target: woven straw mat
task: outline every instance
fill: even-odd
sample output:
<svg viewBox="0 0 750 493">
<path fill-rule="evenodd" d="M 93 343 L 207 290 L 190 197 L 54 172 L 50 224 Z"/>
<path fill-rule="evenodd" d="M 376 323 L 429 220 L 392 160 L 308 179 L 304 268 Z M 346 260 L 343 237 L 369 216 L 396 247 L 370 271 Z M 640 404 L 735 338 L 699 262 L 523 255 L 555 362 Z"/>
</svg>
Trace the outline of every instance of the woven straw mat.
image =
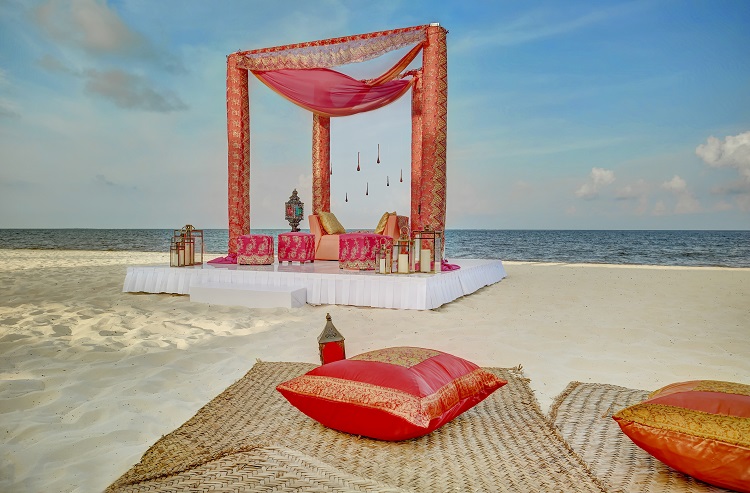
<svg viewBox="0 0 750 493">
<path fill-rule="evenodd" d="M 475 491 L 500 492 L 601 492 L 605 490 L 542 414 L 526 379 L 514 370 L 493 368 L 487 369 L 509 382 L 484 401 L 428 436 L 400 442 L 385 442 L 347 434 L 323 427 L 291 406 L 275 389 L 278 383 L 300 375 L 315 367 L 311 364 L 259 362 L 242 378 L 209 403 L 177 430 L 163 437 L 146 452 L 141 461 L 108 488 L 108 492 L 175 491 L 361 491 L 377 492 L 406 491 L 420 492 Z"/>
<path fill-rule="evenodd" d="M 668 467 L 635 445 L 619 428 L 612 415 L 622 409 L 646 400 L 648 391 L 630 389 L 613 385 L 590 383 L 571 382 L 555 401 L 550 409 L 549 419 L 558 429 L 571 448 L 584 460 L 594 474 L 614 493 L 713 493 L 730 491 L 702 482 Z"/>
</svg>

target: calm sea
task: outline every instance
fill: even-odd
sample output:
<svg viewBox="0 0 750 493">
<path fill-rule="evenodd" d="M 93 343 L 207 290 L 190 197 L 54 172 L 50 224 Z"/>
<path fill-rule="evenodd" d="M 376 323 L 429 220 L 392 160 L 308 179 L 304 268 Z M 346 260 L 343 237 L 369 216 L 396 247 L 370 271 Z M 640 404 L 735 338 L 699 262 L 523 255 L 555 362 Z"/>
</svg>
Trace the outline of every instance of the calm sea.
<svg viewBox="0 0 750 493">
<path fill-rule="evenodd" d="M 568 230 L 446 230 L 446 256 L 449 260 L 453 258 L 493 258 L 511 261 L 518 261 L 699 266 L 750 267 L 750 231 L 658 231 Z M 48 249 L 168 252 L 172 230 L 149 229 L 137 230 L 112 229 L 0 229 L 0 249 Z M 228 234 L 226 229 L 204 230 L 207 252 L 223 253 L 227 252 Z M 289 229 L 256 230 L 252 233 L 269 234 L 275 237 Z"/>
</svg>

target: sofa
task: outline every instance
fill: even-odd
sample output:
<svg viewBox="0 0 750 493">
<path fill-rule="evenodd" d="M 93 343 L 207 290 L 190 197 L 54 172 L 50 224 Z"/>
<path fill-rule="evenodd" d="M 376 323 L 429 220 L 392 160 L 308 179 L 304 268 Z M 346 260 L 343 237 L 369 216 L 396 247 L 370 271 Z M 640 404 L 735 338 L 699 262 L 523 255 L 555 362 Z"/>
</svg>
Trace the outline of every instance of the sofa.
<svg viewBox="0 0 750 493">
<path fill-rule="evenodd" d="M 315 260 L 339 260 L 339 235 L 347 233 L 328 233 L 324 227 L 320 217 L 317 214 L 309 215 L 309 220 L 310 232 L 315 235 Z M 401 234 L 401 229 L 405 227 L 409 232 L 409 218 L 406 216 L 399 216 L 394 213 L 385 213 L 388 214 L 387 220 L 384 215 L 381 221 L 385 220 L 385 224 L 381 234 L 389 236 L 395 240 L 399 238 Z"/>
</svg>

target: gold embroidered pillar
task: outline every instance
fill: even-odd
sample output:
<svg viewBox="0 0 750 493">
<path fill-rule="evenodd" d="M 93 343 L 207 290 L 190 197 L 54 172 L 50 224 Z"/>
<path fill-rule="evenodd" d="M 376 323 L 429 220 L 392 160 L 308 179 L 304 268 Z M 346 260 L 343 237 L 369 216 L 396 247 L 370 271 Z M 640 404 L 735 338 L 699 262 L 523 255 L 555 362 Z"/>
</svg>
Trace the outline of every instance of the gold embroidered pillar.
<svg viewBox="0 0 750 493">
<path fill-rule="evenodd" d="M 330 118 L 313 114 L 312 151 L 312 213 L 316 214 L 321 211 L 330 212 Z"/>
<path fill-rule="evenodd" d="M 421 227 L 444 231 L 446 215 L 446 155 L 447 133 L 447 51 L 446 40 L 447 30 L 439 25 L 430 25 L 427 29 L 427 45 L 423 51 L 422 104 L 422 129 L 421 199 Z"/>
<path fill-rule="evenodd" d="M 236 241 L 239 236 L 249 233 L 250 229 L 249 218 L 250 214 L 249 191 L 250 141 L 249 115 L 248 70 L 237 68 L 238 55 L 234 54 L 227 57 L 227 122 L 228 144 L 228 201 L 229 233 L 228 254 L 237 253 Z"/>
<path fill-rule="evenodd" d="M 420 69 L 415 75 L 415 79 L 412 89 L 412 128 L 411 171 L 411 230 L 422 230 L 422 222 L 420 216 L 422 166 L 422 73 Z"/>
</svg>

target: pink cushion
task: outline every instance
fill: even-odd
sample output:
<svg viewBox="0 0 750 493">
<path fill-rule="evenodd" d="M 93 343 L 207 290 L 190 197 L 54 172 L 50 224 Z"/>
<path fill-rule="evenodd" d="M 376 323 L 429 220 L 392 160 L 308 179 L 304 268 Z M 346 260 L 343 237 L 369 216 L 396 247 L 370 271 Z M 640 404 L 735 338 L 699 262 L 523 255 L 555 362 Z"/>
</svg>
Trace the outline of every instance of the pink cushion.
<svg viewBox="0 0 750 493">
<path fill-rule="evenodd" d="M 338 361 L 320 366 L 301 376 L 278 385 L 277 390 L 293 405 L 305 414 L 325 426 L 349 433 L 385 440 L 403 440 L 428 434 L 479 403 L 493 392 L 508 382 L 462 358 L 435 350 L 411 347 L 395 347 L 364 353 L 347 360 Z"/>
<path fill-rule="evenodd" d="M 303 263 L 309 261 L 314 261 L 315 257 L 315 237 L 313 234 L 300 232 L 283 233 L 278 235 L 278 258 L 279 262 L 286 261 L 297 261 Z"/>
<path fill-rule="evenodd" d="M 245 265 L 266 265 L 274 263 L 274 248 L 273 237 L 269 235 L 250 234 L 237 237 L 237 263 Z"/>
<path fill-rule="evenodd" d="M 350 233 L 339 235 L 339 268 L 346 269 L 375 270 L 376 254 L 381 247 L 393 244 L 393 238 L 388 236 L 371 233 Z"/>
</svg>

